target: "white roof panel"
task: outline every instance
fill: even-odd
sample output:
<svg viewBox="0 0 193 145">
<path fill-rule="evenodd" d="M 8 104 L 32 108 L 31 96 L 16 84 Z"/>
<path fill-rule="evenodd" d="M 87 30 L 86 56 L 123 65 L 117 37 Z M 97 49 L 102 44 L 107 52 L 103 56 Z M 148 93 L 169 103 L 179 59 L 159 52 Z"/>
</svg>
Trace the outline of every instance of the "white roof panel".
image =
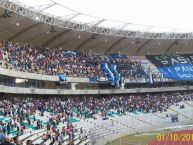
<svg viewBox="0 0 193 145">
<path fill-rule="evenodd" d="M 123 30 L 127 30 L 138 31 L 149 31 L 147 30 L 151 27 L 149 26 L 139 25 L 129 24 L 124 28 L 123 29 Z"/>
<path fill-rule="evenodd" d="M 141 31 L 154 32 L 173 32 L 173 31 L 181 33 L 184 32 L 193 32 L 192 28 L 193 24 L 193 19 L 190 19 L 193 11 L 192 6 L 192 0 L 187 0 L 186 2 L 183 0 L 148 0 L 143 1 L 139 0 L 114 0 L 113 2 L 109 0 L 103 1 L 105 0 L 96 0 L 98 1 L 83 0 L 79 1 L 75 0 L 9 0 L 15 2 L 19 2 L 21 3 L 39 10 L 43 9 L 43 12 L 53 15 L 57 17 L 68 18 L 68 16 L 73 16 L 79 13 L 81 14 L 71 20 L 78 22 L 83 23 L 92 23 L 96 22 L 101 19 L 105 19 L 106 20 L 98 25 L 99 26 L 107 28 L 113 28 L 118 29 L 122 28 L 125 30 Z M 124 27 L 126 23 L 130 24 Z M 51 4 L 55 4 L 52 7 Z M 135 25 L 140 24 L 142 25 Z"/>
<path fill-rule="evenodd" d="M 165 32 L 172 32 L 170 33 L 174 32 L 174 29 L 170 28 L 169 28 L 155 27 L 151 27 L 148 32 L 162 33 Z"/>
<path fill-rule="evenodd" d="M 59 17 L 64 17 L 68 15 L 72 15 L 77 13 L 75 12 L 70 10 L 62 6 L 58 5 L 55 5 L 45 10 L 44 11 L 44 12 L 49 14 L 52 15 Z"/>
<path fill-rule="evenodd" d="M 113 21 L 109 20 L 105 20 L 105 21 L 99 24 L 98 26 L 104 27 L 107 28 L 111 27 L 112 28 L 120 28 L 124 23 L 123 22 Z"/>
<path fill-rule="evenodd" d="M 77 22 L 88 23 L 93 23 L 93 24 L 100 20 L 99 18 L 93 17 L 86 15 L 79 15 L 70 20 Z"/>
<path fill-rule="evenodd" d="M 21 3 L 31 7 L 35 7 L 49 4 L 54 3 L 50 0 L 32 0 L 34 1 L 30 0 L 17 0 L 15 1 L 21 2 Z M 13 1 L 15 0 L 11 0 Z"/>
</svg>

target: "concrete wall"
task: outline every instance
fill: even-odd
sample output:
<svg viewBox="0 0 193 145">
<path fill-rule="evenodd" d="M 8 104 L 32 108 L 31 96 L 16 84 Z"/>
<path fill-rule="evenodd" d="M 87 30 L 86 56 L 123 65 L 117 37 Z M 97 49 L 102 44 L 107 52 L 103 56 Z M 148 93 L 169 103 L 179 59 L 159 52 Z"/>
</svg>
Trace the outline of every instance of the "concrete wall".
<svg viewBox="0 0 193 145">
<path fill-rule="evenodd" d="M 48 75 L 44 75 L 40 74 L 30 73 L 18 71 L 7 69 L 0 67 L 0 74 L 3 75 L 13 77 L 27 79 L 39 80 L 48 81 L 59 81 L 59 80 L 58 76 Z M 78 82 L 87 83 L 89 82 L 89 78 L 83 78 L 67 77 L 68 82 Z"/>
<path fill-rule="evenodd" d="M 55 82 L 59 81 L 59 80 L 58 76 L 48 75 L 38 74 L 25 72 L 17 71 L 0 67 L 0 74 L 3 75 L 13 77 L 27 79 L 39 80 L 46 81 L 55 81 Z M 71 77 L 67 77 L 67 81 L 70 82 L 79 83 L 77 82 L 82 83 L 89 83 L 89 78 L 83 78 Z M 146 83 L 145 79 L 144 79 L 138 80 L 140 79 L 135 80 L 125 79 L 125 83 Z M 158 82 L 161 80 L 157 79 L 159 80 L 154 79 L 154 81 L 158 81 Z M 166 79 L 163 81 L 172 81 L 167 79 Z"/>
<path fill-rule="evenodd" d="M 127 89 L 116 89 L 98 90 L 74 90 L 56 89 L 42 89 L 30 88 L 26 88 L 12 87 L 4 86 L 0 85 L 0 93 L 5 93 L 22 94 L 36 94 L 59 95 L 70 94 L 68 95 L 79 94 L 115 94 L 119 94 L 136 93 L 153 92 L 173 91 L 182 90 L 193 90 L 193 86 L 185 87 L 170 87 L 152 88 L 145 88 Z"/>
</svg>

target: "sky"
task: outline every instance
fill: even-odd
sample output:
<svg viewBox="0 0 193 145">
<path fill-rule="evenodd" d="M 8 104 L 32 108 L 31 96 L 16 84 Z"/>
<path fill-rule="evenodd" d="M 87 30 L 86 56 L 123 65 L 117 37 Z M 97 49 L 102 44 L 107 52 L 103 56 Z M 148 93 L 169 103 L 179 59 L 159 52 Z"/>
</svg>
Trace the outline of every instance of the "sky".
<svg viewBox="0 0 193 145">
<path fill-rule="evenodd" d="M 192 33 L 193 27 L 193 0 L 52 0 L 58 3 L 81 13 L 86 14 L 104 19 L 106 19 L 136 24 L 162 27 L 165 31 L 165 28 L 171 28 L 175 30 L 180 29 L 187 31 L 191 31 Z M 45 11 L 48 13 L 52 13 L 60 16 L 72 13 L 72 11 L 55 6 Z M 36 5 L 40 4 L 40 0 L 17 0 L 23 2 L 29 5 L 33 5 L 36 1 Z M 112 24 L 113 26 L 113 21 L 106 21 L 106 24 L 104 21 L 104 25 L 108 25 Z M 41 0 L 41 4 L 42 3 L 46 4 L 50 0 Z M 95 18 L 87 17 L 82 18 L 82 20 L 91 18 L 91 20 L 95 21 Z M 81 21 L 81 16 L 74 19 L 80 21 Z M 118 25 L 120 24 L 115 24 Z"/>
</svg>

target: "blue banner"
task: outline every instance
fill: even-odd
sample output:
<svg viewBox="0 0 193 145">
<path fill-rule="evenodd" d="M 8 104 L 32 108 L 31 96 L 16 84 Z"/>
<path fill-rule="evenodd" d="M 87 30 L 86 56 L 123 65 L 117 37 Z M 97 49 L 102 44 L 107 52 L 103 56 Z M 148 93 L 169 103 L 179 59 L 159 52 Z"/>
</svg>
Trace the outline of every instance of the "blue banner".
<svg viewBox="0 0 193 145">
<path fill-rule="evenodd" d="M 67 79 L 66 75 L 62 74 L 59 74 L 59 81 L 67 81 Z"/>
<path fill-rule="evenodd" d="M 114 84 L 114 75 L 108 67 L 107 63 L 103 63 L 102 62 L 101 67 L 105 73 L 108 79 L 111 83 L 113 86 Z"/>
<path fill-rule="evenodd" d="M 128 58 L 127 55 L 117 54 L 111 54 L 111 57 L 115 59 L 117 58 L 122 59 L 127 59 Z"/>
<path fill-rule="evenodd" d="M 89 82 L 94 83 L 98 83 L 97 78 L 95 77 L 90 77 L 89 80 Z"/>
<path fill-rule="evenodd" d="M 62 53 L 66 56 L 79 56 L 80 54 L 78 52 L 70 51 L 65 51 Z"/>
<path fill-rule="evenodd" d="M 117 87 L 120 87 L 120 75 L 117 70 L 116 68 L 118 67 L 114 64 L 111 64 L 110 67 L 111 72 L 114 74 L 114 85 L 115 83 Z"/>
<path fill-rule="evenodd" d="M 193 55 L 189 54 L 191 55 L 186 54 L 182 55 L 177 54 L 175 55 L 157 55 L 147 56 L 148 59 L 158 68 L 161 73 L 163 73 L 163 77 L 168 78 L 170 78 L 176 80 L 193 80 Z"/>
</svg>

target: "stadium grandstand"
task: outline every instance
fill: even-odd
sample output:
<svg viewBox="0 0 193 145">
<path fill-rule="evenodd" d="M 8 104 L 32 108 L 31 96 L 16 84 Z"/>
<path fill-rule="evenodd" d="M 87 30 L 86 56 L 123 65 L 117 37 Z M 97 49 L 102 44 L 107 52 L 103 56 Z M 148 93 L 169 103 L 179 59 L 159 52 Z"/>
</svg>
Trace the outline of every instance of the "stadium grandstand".
<svg viewBox="0 0 193 145">
<path fill-rule="evenodd" d="M 173 8 L 163 0 L 156 3 L 151 0 L 142 1 L 136 0 L 130 0 L 124 5 L 118 7 L 118 3 L 100 1 L 91 3 L 86 0 L 80 2 L 72 0 L 0 0 L 0 145 L 193 145 L 193 31 L 191 21 L 186 22 L 184 17 L 177 17 L 179 22 L 175 22 L 175 18 L 171 18 Z M 176 0 L 175 3 L 178 10 L 175 15 L 183 13 L 182 7 L 186 7 L 186 13 L 191 13 L 191 3 L 180 3 Z M 170 17 L 167 21 L 158 16 L 159 5 L 163 11 L 170 10 L 167 14 L 161 17 Z M 162 22 L 169 23 L 172 19 L 173 23 L 169 26 L 156 24 Z M 121 19 L 108 17 L 105 13 L 112 13 L 111 17 L 118 15 Z M 132 10 L 138 10 L 142 16 L 137 22 L 138 13 Z M 157 17 L 148 17 L 150 9 L 151 14 L 156 13 Z M 103 14 L 98 16 L 93 8 L 97 6 L 97 12 Z M 144 14 L 148 22 L 142 24 Z M 126 17 L 134 18 L 127 21 Z M 151 8 L 145 7 L 152 4 Z M 126 15 L 120 15 L 125 11 Z"/>
</svg>

